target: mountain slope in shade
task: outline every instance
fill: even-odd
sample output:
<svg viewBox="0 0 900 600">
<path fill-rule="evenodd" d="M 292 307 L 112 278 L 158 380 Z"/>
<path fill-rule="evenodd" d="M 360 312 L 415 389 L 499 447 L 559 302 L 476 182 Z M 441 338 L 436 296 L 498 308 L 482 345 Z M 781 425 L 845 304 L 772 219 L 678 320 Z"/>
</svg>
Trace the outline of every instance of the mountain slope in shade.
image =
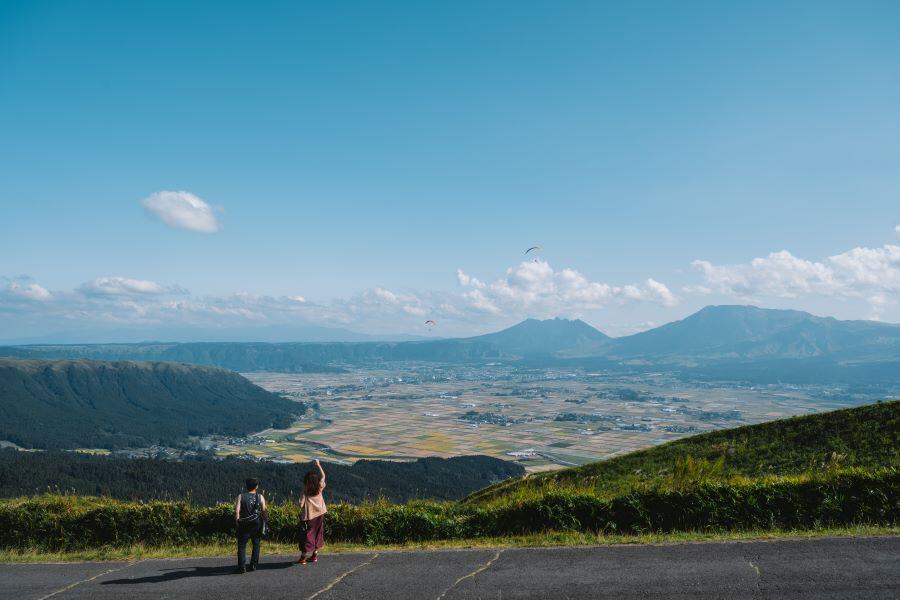
<svg viewBox="0 0 900 600">
<path fill-rule="evenodd" d="M 581 320 L 571 320 L 557 318 L 544 320 L 528 319 L 501 331 L 469 339 L 493 345 L 506 355 L 532 356 L 547 355 L 565 355 L 570 356 L 594 354 L 610 340 L 608 336 Z"/>
<path fill-rule="evenodd" d="M 210 434 L 244 435 L 272 427 L 286 427 L 305 410 L 304 406 L 262 389 L 238 374 L 217 368 L 162 362 L 107 362 L 83 360 L 32 360 L 0 359 L 0 438 L 27 448 L 116 448 L 157 444 L 176 446 L 186 443 L 189 437 Z"/>
<path fill-rule="evenodd" d="M 842 321 L 829 317 L 818 317 L 802 311 L 763 309 L 752 306 L 708 306 L 682 320 L 667 324 L 651 330 L 614 340 L 602 350 L 607 357 L 616 359 L 675 360 L 688 358 L 714 360 L 796 359 L 828 356 L 838 359 L 892 359 L 900 357 L 900 326 L 870 321 Z"/>
</svg>

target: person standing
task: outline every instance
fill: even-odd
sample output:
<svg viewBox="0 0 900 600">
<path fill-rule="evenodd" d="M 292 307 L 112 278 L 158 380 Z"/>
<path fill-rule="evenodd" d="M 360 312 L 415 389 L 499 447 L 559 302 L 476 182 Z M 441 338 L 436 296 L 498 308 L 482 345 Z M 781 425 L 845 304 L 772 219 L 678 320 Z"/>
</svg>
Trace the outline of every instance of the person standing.
<svg viewBox="0 0 900 600">
<path fill-rule="evenodd" d="M 248 540 L 252 542 L 252 553 L 249 567 L 249 571 L 255 571 L 259 563 L 261 539 L 263 528 L 263 520 L 268 518 L 266 499 L 258 491 L 259 481 L 255 478 L 248 478 L 245 482 L 247 491 L 239 495 L 235 501 L 235 519 L 237 531 L 237 556 L 238 564 L 237 573 L 244 573 L 248 570 L 246 564 L 246 547 Z"/>
<path fill-rule="evenodd" d="M 317 562 L 318 556 L 318 550 L 324 546 L 324 516 L 327 511 L 322 493 L 325 487 L 325 473 L 318 459 L 314 462 L 318 471 L 309 471 L 304 478 L 304 492 L 299 501 L 301 509 L 300 519 L 305 523 L 305 534 L 300 544 L 301 548 L 301 555 L 297 562 L 299 564 L 306 564 L 310 562 Z"/>
</svg>

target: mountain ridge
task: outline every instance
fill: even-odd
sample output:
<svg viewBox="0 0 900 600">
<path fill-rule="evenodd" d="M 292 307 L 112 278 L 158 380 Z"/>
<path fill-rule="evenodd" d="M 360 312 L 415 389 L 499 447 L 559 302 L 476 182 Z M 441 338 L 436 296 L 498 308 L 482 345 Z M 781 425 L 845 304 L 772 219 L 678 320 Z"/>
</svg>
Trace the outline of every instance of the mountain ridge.
<svg viewBox="0 0 900 600">
<path fill-rule="evenodd" d="M 827 356 L 849 358 L 848 351 L 856 350 L 857 356 L 887 356 L 900 359 L 900 325 L 858 320 L 844 321 L 829 317 L 820 317 L 804 311 L 761 308 L 749 305 L 715 305 L 705 307 L 683 319 L 643 332 L 616 339 L 604 349 L 603 355 L 609 358 L 623 360 L 639 358 L 677 361 L 687 358 L 698 360 L 748 360 L 780 358 L 785 359 L 809 358 Z"/>
<path fill-rule="evenodd" d="M 725 364 L 748 365 L 779 361 L 787 363 L 810 360 L 835 364 L 886 363 L 879 370 L 879 377 L 900 380 L 900 325 L 860 320 L 845 321 L 794 310 L 766 309 L 748 305 L 717 305 L 704 308 L 680 320 L 629 336 L 612 338 L 579 319 L 527 319 L 503 330 L 473 337 L 392 342 L 382 341 L 350 342 L 231 343 L 219 342 L 120 344 L 43 345 L 0 347 L 0 355 L 24 358 L 86 358 L 102 360 L 150 360 L 180 362 L 215 366 L 241 372 L 264 371 L 291 372 L 338 372 L 348 365 L 373 364 L 388 361 L 413 361 L 459 363 L 514 362 L 536 366 L 551 364 L 582 364 L 587 368 L 619 368 L 644 365 L 663 368 L 708 367 Z M 896 375 L 890 374 L 896 362 Z"/>
<path fill-rule="evenodd" d="M 64 449 L 84 447 L 113 449 L 134 446 L 183 445 L 190 436 L 213 434 L 244 435 L 274 426 L 285 427 L 305 411 L 305 406 L 262 389 L 236 373 L 219 368 L 166 362 L 94 361 L 79 359 L 45 360 L 0 358 L 0 438 L 26 448 L 49 448 Z"/>
</svg>

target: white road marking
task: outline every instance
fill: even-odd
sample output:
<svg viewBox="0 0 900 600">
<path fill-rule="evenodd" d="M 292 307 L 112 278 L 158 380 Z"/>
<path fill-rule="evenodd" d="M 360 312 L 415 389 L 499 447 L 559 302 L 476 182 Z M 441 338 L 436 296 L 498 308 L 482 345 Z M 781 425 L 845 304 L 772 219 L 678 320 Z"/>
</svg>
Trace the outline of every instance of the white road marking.
<svg viewBox="0 0 900 600">
<path fill-rule="evenodd" d="M 461 582 L 466 579 L 474 577 L 488 568 L 500 557 L 504 550 L 502 549 L 497 551 L 493 557 L 483 565 L 475 570 L 459 578 L 449 587 L 436 598 L 436 600 L 441 600 L 453 589 Z"/>
<path fill-rule="evenodd" d="M 311 595 L 306 600 L 312 600 L 318 596 L 328 591 L 349 575 L 360 568 L 370 564 L 378 557 L 378 553 L 375 553 L 369 560 L 354 567 L 340 575 L 325 587 Z"/>
<path fill-rule="evenodd" d="M 84 583 L 87 583 L 105 575 L 123 570 L 141 561 L 133 561 L 121 567 L 108 570 L 93 576 L 73 583 L 60 589 L 39 598 L 38 600 L 46 600 L 52 597 L 72 589 Z"/>
</svg>

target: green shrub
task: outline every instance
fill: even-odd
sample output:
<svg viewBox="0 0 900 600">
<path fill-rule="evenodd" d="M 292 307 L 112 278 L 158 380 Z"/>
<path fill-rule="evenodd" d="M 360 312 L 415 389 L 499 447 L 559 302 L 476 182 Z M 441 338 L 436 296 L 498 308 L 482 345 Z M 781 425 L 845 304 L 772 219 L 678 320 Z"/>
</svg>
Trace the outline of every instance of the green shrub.
<svg viewBox="0 0 900 600">
<path fill-rule="evenodd" d="M 798 529 L 859 524 L 896 525 L 900 520 L 900 473 L 894 468 L 871 470 L 855 469 L 820 471 L 787 477 L 771 477 L 733 482 L 707 481 L 677 489 L 643 488 L 611 499 L 586 490 L 557 490 L 489 505 L 419 501 L 400 505 L 382 501 L 359 505 L 333 504 L 326 518 L 327 540 L 380 544 L 490 536 L 505 536 L 552 531 L 631 533 L 692 531 L 730 531 L 760 529 Z M 233 507 L 225 504 L 210 508 L 196 507 L 183 502 L 134 503 L 70 496 L 46 496 L 0 501 L 0 530 L 8 533 L 0 539 L 0 547 L 8 549 L 36 548 L 51 551 L 68 551 L 108 546 L 187 544 L 229 540 L 234 534 Z M 269 519 L 274 541 L 299 542 L 299 511 L 297 505 L 272 506 Z"/>
</svg>

